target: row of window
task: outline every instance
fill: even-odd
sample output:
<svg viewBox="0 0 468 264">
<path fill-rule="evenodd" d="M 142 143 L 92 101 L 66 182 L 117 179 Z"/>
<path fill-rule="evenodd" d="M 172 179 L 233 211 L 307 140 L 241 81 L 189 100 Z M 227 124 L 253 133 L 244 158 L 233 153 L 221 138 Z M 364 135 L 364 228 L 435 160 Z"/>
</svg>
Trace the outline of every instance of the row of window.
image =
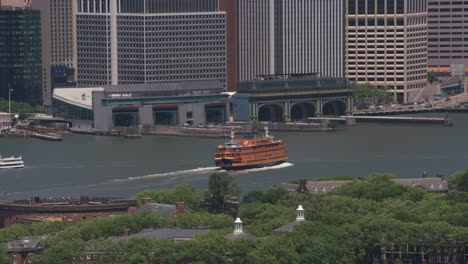
<svg viewBox="0 0 468 264">
<path fill-rule="evenodd" d="M 387 45 L 383 45 L 375 46 L 370 44 L 366 45 L 350 46 L 349 49 L 396 49 L 403 49 L 404 47 L 404 45 L 393 45 L 393 43 L 388 43 Z"/>
<path fill-rule="evenodd" d="M 372 60 L 370 61 L 377 60 L 403 60 L 406 58 L 403 56 L 376 56 L 378 57 L 372 56 L 348 56 L 348 59 L 351 60 Z"/>
<path fill-rule="evenodd" d="M 468 5 L 468 1 L 448 1 L 444 2 L 438 1 L 433 1 L 428 3 L 429 6 L 446 5 Z"/>
<path fill-rule="evenodd" d="M 468 38 L 458 38 L 460 37 L 452 38 L 436 38 L 430 37 L 432 38 L 428 38 L 428 42 L 435 42 L 433 43 L 442 42 L 455 42 L 468 41 Z"/>
<path fill-rule="evenodd" d="M 355 70 L 364 71 L 373 71 L 377 70 L 388 71 L 404 71 L 405 68 L 403 67 L 395 67 L 391 66 L 381 67 L 374 67 L 370 66 L 364 67 L 356 67 L 350 66 L 349 65 L 348 70 L 355 71 Z M 388 73 L 391 75 L 391 72 Z"/>
<path fill-rule="evenodd" d="M 432 59 L 463 59 L 461 58 L 465 59 L 468 59 L 468 56 L 463 56 L 457 55 L 459 56 L 430 56 L 427 58 Z"/>
<path fill-rule="evenodd" d="M 381 0 L 377 1 L 371 0 L 348 0 L 348 13 L 351 14 L 376 14 L 374 13 L 381 14 L 392 14 L 396 13 L 399 14 L 404 14 L 405 10 L 405 0 L 389 0 L 385 1 Z"/>
<path fill-rule="evenodd" d="M 461 42 L 457 42 L 455 43 L 443 44 L 435 43 L 437 44 L 428 45 L 429 48 L 453 48 L 468 47 L 468 43 L 464 42 L 463 45 Z"/>
<path fill-rule="evenodd" d="M 441 9 L 433 8 L 429 8 L 428 11 L 430 13 L 434 13 L 453 12 L 467 12 L 468 10 L 468 8 L 439 8 Z"/>
<path fill-rule="evenodd" d="M 405 81 L 404 78 L 357 78 L 357 81 L 360 82 L 403 82 Z"/>
<path fill-rule="evenodd" d="M 144 25 L 148 27 L 158 27 L 168 25 L 178 25 L 189 26 L 209 24 L 216 24 L 224 26 L 226 20 L 222 19 L 217 19 L 215 18 L 207 20 L 196 19 L 194 20 L 188 19 L 184 17 L 177 19 L 170 20 L 164 17 L 158 21 L 154 21 L 154 19 L 149 19 L 146 17 L 145 21 L 140 17 L 134 17 L 139 19 L 137 20 L 129 19 L 125 19 L 117 18 L 117 26 L 142 26 Z"/>
<path fill-rule="evenodd" d="M 354 28 L 348 28 L 347 31 L 349 32 L 353 32 L 364 33 L 369 32 L 392 33 L 396 32 L 399 33 L 403 33 L 405 32 L 404 28 L 388 28 L 382 29 L 376 28 L 378 29 L 372 28 L 363 29 L 357 28 L 357 30 Z M 412 30 L 407 30 L 410 31 Z"/>
</svg>

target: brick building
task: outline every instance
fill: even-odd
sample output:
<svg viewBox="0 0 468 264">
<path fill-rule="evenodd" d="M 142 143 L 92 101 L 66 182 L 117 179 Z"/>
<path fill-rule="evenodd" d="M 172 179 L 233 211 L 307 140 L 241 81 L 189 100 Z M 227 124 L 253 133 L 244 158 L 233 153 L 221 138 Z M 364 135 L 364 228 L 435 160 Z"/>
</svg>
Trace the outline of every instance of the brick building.
<svg viewBox="0 0 468 264">
<path fill-rule="evenodd" d="M 43 242 L 46 237 L 44 236 L 36 236 L 34 237 L 25 237 L 21 240 L 17 240 L 6 243 L 6 248 L 9 259 L 9 263 L 16 264 L 31 263 L 31 257 L 37 254 L 41 254 L 43 250 Z"/>
<path fill-rule="evenodd" d="M 162 215 L 171 218 L 175 218 L 180 215 L 186 215 L 190 213 L 185 209 L 185 203 L 183 202 L 177 202 L 176 205 L 163 204 L 157 203 L 152 202 L 150 198 L 144 198 L 143 201 L 144 204 L 135 211 L 138 213 L 153 213 Z"/>
<path fill-rule="evenodd" d="M 24 224 L 28 225 L 36 222 L 53 221 L 60 221 L 73 224 L 83 220 L 99 217 L 126 214 L 135 211 L 137 205 L 137 201 L 133 199 L 105 198 L 91 198 L 86 196 L 82 196 L 78 198 L 69 197 L 41 199 L 38 197 L 33 197 L 28 200 L 19 200 L 11 202 L 0 202 L 0 228 L 9 226 L 15 224 Z"/>
</svg>

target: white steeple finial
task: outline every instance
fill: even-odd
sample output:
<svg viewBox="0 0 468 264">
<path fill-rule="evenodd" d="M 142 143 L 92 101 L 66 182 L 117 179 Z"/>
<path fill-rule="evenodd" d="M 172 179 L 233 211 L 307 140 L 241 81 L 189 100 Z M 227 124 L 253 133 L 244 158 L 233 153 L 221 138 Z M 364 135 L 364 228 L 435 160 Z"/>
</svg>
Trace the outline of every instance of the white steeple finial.
<svg viewBox="0 0 468 264">
<path fill-rule="evenodd" d="M 305 211 L 302 206 L 303 205 L 299 205 L 296 211 L 297 213 L 296 221 L 305 221 L 304 215 L 304 211 Z"/>
<path fill-rule="evenodd" d="M 236 217 L 235 223 L 234 221 L 235 225 L 234 234 L 238 234 L 243 233 L 243 227 L 242 223 L 243 223 L 239 217 L 237 219 Z"/>
</svg>

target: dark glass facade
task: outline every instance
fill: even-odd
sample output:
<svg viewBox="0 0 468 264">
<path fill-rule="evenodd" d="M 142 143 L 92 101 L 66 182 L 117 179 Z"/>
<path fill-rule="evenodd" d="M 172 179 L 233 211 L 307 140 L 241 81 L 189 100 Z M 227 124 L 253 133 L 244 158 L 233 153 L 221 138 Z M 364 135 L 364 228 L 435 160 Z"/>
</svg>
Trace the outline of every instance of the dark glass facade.
<svg viewBox="0 0 468 264">
<path fill-rule="evenodd" d="M 55 117 L 62 118 L 66 120 L 93 120 L 94 116 L 93 111 L 82 107 L 66 103 L 66 102 L 58 100 L 54 98 L 53 99 L 53 106 L 52 110 L 54 118 Z"/>
<path fill-rule="evenodd" d="M 41 47 L 40 12 L 36 10 L 0 10 L 0 97 L 8 99 L 9 86 L 14 90 L 11 95 L 11 99 L 17 101 L 23 101 L 35 104 L 42 104 L 42 80 Z"/>
</svg>

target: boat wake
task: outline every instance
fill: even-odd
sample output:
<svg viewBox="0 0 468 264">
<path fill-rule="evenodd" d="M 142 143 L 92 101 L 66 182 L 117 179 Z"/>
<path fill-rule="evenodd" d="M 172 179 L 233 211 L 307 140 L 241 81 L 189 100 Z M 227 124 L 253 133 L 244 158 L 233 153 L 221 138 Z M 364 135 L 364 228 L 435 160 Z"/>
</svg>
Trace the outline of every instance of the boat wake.
<svg viewBox="0 0 468 264">
<path fill-rule="evenodd" d="M 271 170 L 281 169 L 293 166 L 295 165 L 292 163 L 286 162 L 277 165 L 259 168 L 248 169 L 244 170 L 234 171 L 227 171 L 232 175 L 236 175 L 249 173 L 256 172 Z"/>
<path fill-rule="evenodd" d="M 194 169 L 175 171 L 171 172 L 151 174 L 142 176 L 133 177 L 129 177 L 125 179 L 117 179 L 111 181 L 113 182 L 123 182 L 143 180 L 153 179 L 158 178 L 178 176 L 188 176 L 195 175 L 204 174 L 212 172 L 223 172 L 226 170 L 222 170 L 218 167 L 203 167 Z M 234 175 L 244 174 L 248 173 L 264 171 L 270 170 L 281 169 L 293 166 L 293 163 L 287 162 L 273 166 L 258 168 L 244 170 L 236 171 L 228 171 L 229 174 Z"/>
<path fill-rule="evenodd" d="M 187 170 L 183 170 L 164 173 L 160 173 L 141 176 L 135 177 L 128 177 L 127 179 L 123 179 L 115 180 L 113 181 L 132 181 L 150 179 L 157 178 L 174 176 L 185 175 L 190 175 L 203 174 L 212 171 L 216 171 L 220 168 L 218 167 L 201 167 L 203 168 L 199 168 Z"/>
</svg>

